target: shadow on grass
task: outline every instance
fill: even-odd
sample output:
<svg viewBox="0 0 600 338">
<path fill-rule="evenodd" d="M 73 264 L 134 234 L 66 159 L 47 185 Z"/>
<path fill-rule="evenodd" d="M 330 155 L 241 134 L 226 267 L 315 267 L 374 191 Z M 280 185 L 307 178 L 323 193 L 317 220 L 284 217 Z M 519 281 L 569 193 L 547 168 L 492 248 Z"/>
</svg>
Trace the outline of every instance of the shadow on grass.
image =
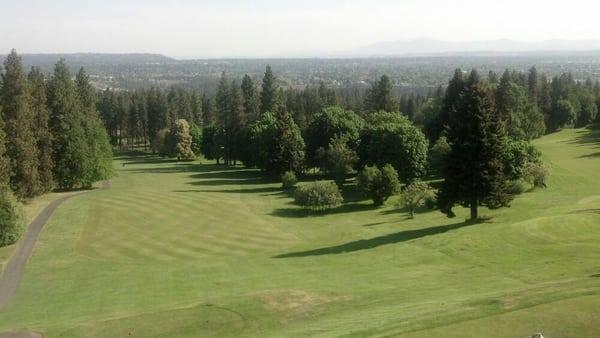
<svg viewBox="0 0 600 338">
<path fill-rule="evenodd" d="M 595 208 L 597 209 L 587 209 L 571 211 L 569 214 L 600 214 L 600 208 Z"/>
<path fill-rule="evenodd" d="M 415 230 L 409 230 L 373 238 L 354 241 L 339 245 L 304 251 L 288 253 L 275 256 L 272 258 L 294 258 L 347 253 L 376 248 L 381 246 L 405 242 L 429 236 L 441 234 L 474 224 L 464 222 Z"/>
<path fill-rule="evenodd" d="M 566 141 L 566 143 L 573 144 L 590 145 L 600 145 L 600 124 L 595 124 L 581 129 L 576 132 L 576 136 L 574 139 Z"/>
<path fill-rule="evenodd" d="M 348 213 L 372 210 L 378 208 L 370 204 L 351 203 L 347 203 L 339 207 L 332 209 L 320 211 L 316 212 L 307 210 L 299 207 L 285 208 L 281 208 L 274 211 L 270 214 L 273 216 L 289 218 L 297 218 L 316 217 L 335 214 Z"/>
<path fill-rule="evenodd" d="M 269 193 L 269 195 L 283 195 L 288 196 L 286 192 L 277 187 L 262 187 L 258 188 L 236 189 L 224 189 L 206 190 L 198 189 L 182 190 L 178 190 L 172 191 L 178 193 L 264 193 Z"/>
</svg>

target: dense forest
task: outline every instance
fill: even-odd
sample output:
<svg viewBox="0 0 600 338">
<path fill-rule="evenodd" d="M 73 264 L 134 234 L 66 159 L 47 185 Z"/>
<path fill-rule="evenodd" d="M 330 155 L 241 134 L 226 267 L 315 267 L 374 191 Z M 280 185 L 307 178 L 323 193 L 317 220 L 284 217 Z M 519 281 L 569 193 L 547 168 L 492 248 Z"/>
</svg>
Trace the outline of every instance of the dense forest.
<svg viewBox="0 0 600 338">
<path fill-rule="evenodd" d="M 20 57 L 13 49 L 4 62 L 0 92 L 0 110 L 2 118 L 0 128 L 0 246 L 15 243 L 24 227 L 20 202 L 56 189 L 67 190 L 91 188 L 94 182 L 106 179 L 112 175 L 112 151 L 106 131 L 96 109 L 96 92 L 83 68 L 73 77 L 63 59 L 56 63 L 52 77 L 47 79 L 39 68 L 32 67 L 29 73 L 25 71 Z"/>
</svg>

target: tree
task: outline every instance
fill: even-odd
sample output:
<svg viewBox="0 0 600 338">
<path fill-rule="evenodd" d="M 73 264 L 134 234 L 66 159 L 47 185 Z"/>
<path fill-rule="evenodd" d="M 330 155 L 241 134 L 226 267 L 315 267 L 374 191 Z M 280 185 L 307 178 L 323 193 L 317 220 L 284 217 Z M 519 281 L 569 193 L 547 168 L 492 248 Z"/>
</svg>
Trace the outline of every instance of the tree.
<svg viewBox="0 0 600 338">
<path fill-rule="evenodd" d="M 407 209 L 411 218 L 414 218 L 414 216 L 416 209 L 424 204 L 427 199 L 431 199 L 435 196 L 435 192 L 427 183 L 420 181 L 414 181 L 404 188 L 400 195 L 399 205 Z"/>
<path fill-rule="evenodd" d="M 172 147 L 169 151 L 169 155 L 176 157 L 178 161 L 183 160 L 190 160 L 194 158 L 194 153 L 192 150 L 192 136 L 190 133 L 190 128 L 188 122 L 184 119 L 178 119 L 173 125 L 170 130 L 169 137 L 172 143 Z"/>
<path fill-rule="evenodd" d="M 251 124 L 258 120 L 260 113 L 260 102 L 258 92 L 251 77 L 247 75 L 245 75 L 242 81 L 241 88 L 242 92 L 243 104 L 243 116 L 245 124 Z"/>
<path fill-rule="evenodd" d="M 568 100 L 562 99 L 557 102 L 553 110 L 553 114 L 551 118 L 553 130 L 557 130 L 561 129 L 565 127 L 572 126 L 576 119 L 576 115 L 575 110 L 572 104 Z"/>
<path fill-rule="evenodd" d="M 268 65 L 265 72 L 262 83 L 262 90 L 260 96 L 260 113 L 275 112 L 279 111 L 280 101 L 278 95 L 279 89 L 276 83 L 276 79 L 274 75 L 270 66 Z"/>
<path fill-rule="evenodd" d="M 484 205 L 490 208 L 498 208 L 509 204 L 511 197 L 506 191 L 506 179 L 501 158 L 505 143 L 506 135 L 500 116 L 496 113 L 491 94 L 482 84 L 476 71 L 472 71 L 467 86 L 455 108 L 451 111 L 447 137 L 452 148 L 444 169 L 444 181 L 441 187 L 438 200 L 441 210 L 450 217 L 456 216 L 451 209 L 457 204 L 470 207 L 471 215 L 470 221 L 474 222 L 478 220 L 478 206 Z"/>
<path fill-rule="evenodd" d="M 31 108 L 34 115 L 34 134 L 37 146 L 38 164 L 38 176 L 39 180 L 38 187 L 39 193 L 45 193 L 51 191 L 54 187 L 54 179 L 52 175 L 54 164 L 52 157 L 52 135 L 49 128 L 49 111 L 47 105 L 47 92 L 46 83 L 43 74 L 38 67 L 33 67 L 28 76 L 28 81 L 31 92 Z"/>
<path fill-rule="evenodd" d="M 376 112 L 367 117 L 365 125 L 361 133 L 361 141 L 358 148 L 359 160 L 359 167 L 367 165 L 375 165 L 382 166 L 386 164 L 390 164 L 397 169 L 401 179 L 408 182 L 421 177 L 426 174 L 428 142 L 422 132 L 417 128 L 405 117 L 396 113 L 380 112 Z"/>
<path fill-rule="evenodd" d="M 429 141 L 433 143 L 445 132 L 449 121 L 450 112 L 454 110 L 461 95 L 465 88 L 465 81 L 462 69 L 456 69 L 453 76 L 448 85 L 448 86 L 442 98 L 443 91 L 440 87 L 436 96 L 422 107 L 422 110 L 424 131 Z"/>
<path fill-rule="evenodd" d="M 84 69 L 82 67 L 76 76 L 77 95 L 79 102 L 79 109 L 81 109 L 82 114 L 81 118 L 87 147 L 86 146 L 87 153 L 85 157 L 86 162 L 84 165 L 84 178 L 82 182 L 83 187 L 88 188 L 95 182 L 107 179 L 112 175 L 112 152 L 106 131 L 102 125 L 96 107 L 96 102 L 95 91 L 89 82 L 89 78 Z"/>
<path fill-rule="evenodd" d="M 168 127 L 168 103 L 164 95 L 158 88 L 152 87 L 147 94 L 147 103 L 148 125 L 148 138 L 153 141 L 156 137 L 158 132 L 163 129 Z"/>
<path fill-rule="evenodd" d="M 4 127 L 6 134 L 6 154 L 10 161 L 10 186 L 18 198 L 27 198 L 32 197 L 39 193 L 38 162 L 38 155 L 37 144 L 34 132 L 35 123 L 31 105 L 32 101 L 25 74 L 22 67 L 21 59 L 13 48 L 4 63 L 5 71 L 2 75 L 2 85 L 0 95 L 0 103 L 3 109 Z"/>
<path fill-rule="evenodd" d="M 337 185 L 341 188 L 346 181 L 346 177 L 353 169 L 358 160 L 356 152 L 349 148 L 347 138 L 335 136 L 331 141 L 328 148 L 320 148 L 318 152 L 321 160 L 321 168 L 330 174 Z"/>
<path fill-rule="evenodd" d="M 398 112 L 399 107 L 398 105 L 398 101 L 393 92 L 393 86 L 391 80 L 387 75 L 383 75 L 380 79 L 374 82 L 366 95 L 365 102 L 365 110 L 370 113 L 379 111 Z"/>
<path fill-rule="evenodd" d="M 69 71 L 63 58 L 55 65 L 54 74 L 49 84 L 48 105 L 51 113 L 50 118 L 50 129 L 53 135 L 53 160 L 55 164 L 53 175 L 59 188 L 64 189 L 71 189 L 78 186 L 83 186 L 86 180 L 86 166 L 89 162 L 89 151 L 84 128 L 83 117 L 77 96 L 76 90 Z"/>
<path fill-rule="evenodd" d="M 292 171 L 297 173 L 302 170 L 304 162 L 304 141 L 301 136 L 300 131 L 289 113 L 273 113 L 267 112 L 251 127 L 250 134 L 251 149 L 254 164 L 265 172 L 268 176 L 279 177 L 283 172 Z"/>
<path fill-rule="evenodd" d="M 190 127 L 190 134 L 192 138 L 192 141 L 191 148 L 195 155 L 196 154 L 201 154 L 202 152 L 202 128 L 201 128 L 196 124 L 191 122 Z"/>
<path fill-rule="evenodd" d="M 513 82 L 509 82 L 503 87 L 502 101 L 496 102 L 503 102 L 503 107 L 504 111 L 500 115 L 505 121 L 508 135 L 512 138 L 530 140 L 540 137 L 544 134 L 546 129 L 543 115 L 539 110 L 536 103 L 529 100 L 523 88 Z"/>
<path fill-rule="evenodd" d="M 365 196 L 371 198 L 373 201 L 375 206 L 380 206 L 384 204 L 387 199 L 398 192 L 400 188 L 400 184 L 397 172 L 392 165 L 386 164 L 381 169 L 376 166 L 365 166 L 360 172 L 357 178 L 357 187 Z"/>
<path fill-rule="evenodd" d="M 358 146 L 360 136 L 360 132 L 364 125 L 364 120 L 352 111 L 346 110 L 338 106 L 332 106 L 324 109 L 314 117 L 305 132 L 307 159 L 308 164 L 312 166 L 318 166 L 317 150 L 321 148 L 326 150 L 329 144 L 334 137 L 344 137 L 350 150 L 356 150 Z"/>
<path fill-rule="evenodd" d="M 222 129 L 218 126 L 213 123 L 204 127 L 202 131 L 202 136 L 201 151 L 205 158 L 209 160 L 216 160 L 218 165 L 220 160 L 223 156 L 223 151 L 222 144 L 223 134 Z"/>
<path fill-rule="evenodd" d="M 0 247 L 10 245 L 16 243 L 24 231 L 25 227 L 24 217 L 24 213 L 21 205 L 10 190 L 6 187 L 0 188 Z"/>
<path fill-rule="evenodd" d="M 4 123 L 2 118 L 0 118 L 0 189 L 4 188 L 8 189 L 9 185 L 10 177 L 10 161 L 6 153 L 5 141 L 6 135 L 4 131 Z M 0 117 L 2 112 L 0 107 Z"/>
<path fill-rule="evenodd" d="M 585 126 L 594 122 L 598 114 L 598 108 L 594 98 L 592 94 L 587 94 L 582 97 L 581 102 L 581 106 L 580 111 L 577 117 L 576 125 L 579 127 Z"/>
<path fill-rule="evenodd" d="M 277 118 L 278 134 L 276 139 L 277 151 L 277 157 L 276 155 L 277 165 L 272 169 L 275 169 L 274 175 L 279 175 L 286 170 L 293 171 L 298 173 L 303 169 L 305 160 L 305 144 L 301 134 L 300 130 L 289 113 L 283 112 L 278 114 Z"/>
<path fill-rule="evenodd" d="M 429 156 L 428 160 L 429 168 L 431 172 L 437 174 L 442 174 L 444 166 L 451 151 L 451 147 L 447 140 L 446 136 L 441 136 L 434 145 L 429 152 Z"/>
</svg>

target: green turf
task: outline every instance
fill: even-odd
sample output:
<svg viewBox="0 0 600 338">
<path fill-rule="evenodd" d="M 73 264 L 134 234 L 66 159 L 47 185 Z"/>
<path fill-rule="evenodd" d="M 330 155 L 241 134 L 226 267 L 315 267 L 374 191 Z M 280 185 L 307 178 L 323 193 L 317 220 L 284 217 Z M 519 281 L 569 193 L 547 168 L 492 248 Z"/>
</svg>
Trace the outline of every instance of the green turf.
<svg viewBox="0 0 600 338">
<path fill-rule="evenodd" d="M 51 219 L 39 241 L 15 299 L 0 316 L 0 329 L 28 328 L 43 332 L 50 337 L 82 337 L 289 336 L 524 337 L 541 330 L 548 337 L 591 337 L 600 335 L 600 139 L 587 130 L 568 130 L 537 140 L 553 170 L 548 189 L 526 193 L 515 200 L 511 208 L 482 212 L 493 217 L 490 222 L 465 227 L 466 210 L 460 210 L 456 219 L 449 219 L 437 211 L 419 213 L 413 221 L 391 207 L 375 209 L 352 194 L 349 202 L 337 211 L 317 216 L 305 215 L 275 184 L 264 182 L 257 171 L 195 163 L 174 163 L 150 157 L 121 157 L 114 162 L 119 171 L 109 190 L 97 191 L 68 200 Z"/>
</svg>

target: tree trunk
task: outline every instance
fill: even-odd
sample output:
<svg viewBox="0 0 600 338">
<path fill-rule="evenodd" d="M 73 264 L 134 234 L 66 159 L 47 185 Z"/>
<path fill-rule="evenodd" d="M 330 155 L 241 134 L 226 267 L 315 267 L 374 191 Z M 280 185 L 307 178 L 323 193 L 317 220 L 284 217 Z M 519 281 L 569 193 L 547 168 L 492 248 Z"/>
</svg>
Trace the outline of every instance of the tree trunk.
<svg viewBox="0 0 600 338">
<path fill-rule="evenodd" d="M 479 200 L 475 199 L 471 202 L 470 209 L 471 213 L 471 217 L 470 222 L 474 223 L 477 222 L 478 218 L 478 201 Z"/>
</svg>

